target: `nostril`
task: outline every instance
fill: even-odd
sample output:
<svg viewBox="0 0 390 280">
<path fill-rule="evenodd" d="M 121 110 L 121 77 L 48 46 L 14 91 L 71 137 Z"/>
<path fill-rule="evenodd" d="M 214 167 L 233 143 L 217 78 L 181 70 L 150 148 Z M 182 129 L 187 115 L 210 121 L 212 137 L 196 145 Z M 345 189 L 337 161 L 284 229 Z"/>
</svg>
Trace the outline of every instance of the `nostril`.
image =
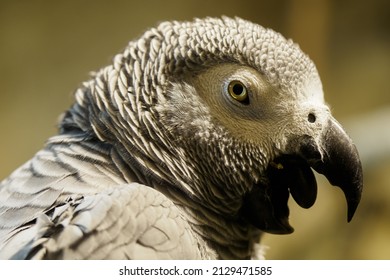
<svg viewBox="0 0 390 280">
<path fill-rule="evenodd" d="M 313 113 L 309 113 L 308 116 L 308 120 L 310 123 L 314 123 L 316 121 L 316 117 Z"/>
</svg>

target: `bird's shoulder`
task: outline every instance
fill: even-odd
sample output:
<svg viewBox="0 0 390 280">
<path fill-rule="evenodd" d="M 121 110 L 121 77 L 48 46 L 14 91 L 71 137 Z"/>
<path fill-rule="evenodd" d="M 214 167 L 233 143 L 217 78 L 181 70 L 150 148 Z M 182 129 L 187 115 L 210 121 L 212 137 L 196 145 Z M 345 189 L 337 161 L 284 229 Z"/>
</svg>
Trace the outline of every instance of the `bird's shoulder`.
<svg viewBox="0 0 390 280">
<path fill-rule="evenodd" d="M 70 151 L 68 146 L 64 151 L 43 150 L 39 152 L 29 161 L 18 169 L 7 179 L 0 184 L 0 258 L 33 259 L 52 258 L 81 259 L 125 259 L 200 258 L 196 240 L 189 225 L 176 205 L 160 192 L 150 187 L 137 183 L 125 183 L 105 161 L 104 157 L 99 158 L 98 154 L 94 152 L 94 159 L 80 158 L 78 154 L 87 154 L 80 151 Z M 80 149 L 83 147 L 73 146 L 72 149 Z"/>
</svg>

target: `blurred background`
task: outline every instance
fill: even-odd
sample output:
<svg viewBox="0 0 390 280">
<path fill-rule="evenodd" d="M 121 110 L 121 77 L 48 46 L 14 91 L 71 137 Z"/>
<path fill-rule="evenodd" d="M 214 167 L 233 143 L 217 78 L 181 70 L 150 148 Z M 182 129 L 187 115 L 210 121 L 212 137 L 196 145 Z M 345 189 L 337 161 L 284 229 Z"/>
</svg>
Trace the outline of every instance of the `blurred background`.
<svg viewBox="0 0 390 280">
<path fill-rule="evenodd" d="M 85 1 L 0 0 L 0 180 L 35 154 L 44 144 L 46 139 L 56 133 L 56 121 L 59 115 L 73 103 L 73 91 L 89 76 L 89 72 L 109 64 L 112 57 L 126 46 L 128 41 L 140 35 L 148 28 L 164 20 L 190 20 L 196 17 L 228 15 L 241 17 L 278 31 L 297 42 L 306 53 L 315 61 L 323 81 L 326 99 L 330 105 L 334 115 L 344 126 L 357 144 L 363 161 L 365 186 L 361 203 L 351 224 L 346 222 L 346 205 L 342 192 L 338 189 L 330 186 L 324 178 L 319 176 L 319 192 L 317 202 L 310 210 L 299 209 L 292 200 L 290 220 L 295 229 L 294 234 L 283 236 L 265 235 L 262 242 L 269 247 L 267 254 L 267 259 L 390 259 L 390 94 L 389 90 L 390 72 L 390 1 L 322 0 L 291 1 L 285 0 L 231 0 L 215 1 L 193 0 L 136 1 L 98 0 Z"/>
</svg>

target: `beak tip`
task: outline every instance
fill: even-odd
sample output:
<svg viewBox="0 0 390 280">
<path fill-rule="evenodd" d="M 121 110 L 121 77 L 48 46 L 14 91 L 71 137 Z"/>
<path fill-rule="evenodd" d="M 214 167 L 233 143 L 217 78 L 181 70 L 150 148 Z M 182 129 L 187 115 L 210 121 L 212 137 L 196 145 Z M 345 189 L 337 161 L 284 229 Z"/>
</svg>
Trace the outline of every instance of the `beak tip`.
<svg viewBox="0 0 390 280">
<path fill-rule="evenodd" d="M 359 175 L 356 181 L 354 181 L 358 183 L 353 184 L 354 186 L 350 188 L 343 189 L 347 202 L 348 209 L 347 210 L 347 220 L 349 223 L 352 219 L 357 209 L 360 202 L 362 193 L 363 186 L 362 171 L 360 167 L 358 174 L 360 174 Z"/>
<path fill-rule="evenodd" d="M 357 192 L 358 195 L 352 198 L 350 197 L 348 198 L 347 196 L 347 203 L 348 207 L 347 214 L 347 221 L 350 223 L 355 213 L 360 202 L 361 196 L 361 191 Z"/>
<path fill-rule="evenodd" d="M 348 210 L 347 217 L 348 215 L 347 220 L 348 223 L 351 222 L 352 219 L 355 213 L 357 206 L 352 208 L 349 207 Z"/>
<path fill-rule="evenodd" d="M 354 206 L 353 209 L 351 208 L 348 209 L 347 218 L 347 222 L 350 223 L 354 215 L 357 208 L 357 204 L 355 208 Z"/>
</svg>

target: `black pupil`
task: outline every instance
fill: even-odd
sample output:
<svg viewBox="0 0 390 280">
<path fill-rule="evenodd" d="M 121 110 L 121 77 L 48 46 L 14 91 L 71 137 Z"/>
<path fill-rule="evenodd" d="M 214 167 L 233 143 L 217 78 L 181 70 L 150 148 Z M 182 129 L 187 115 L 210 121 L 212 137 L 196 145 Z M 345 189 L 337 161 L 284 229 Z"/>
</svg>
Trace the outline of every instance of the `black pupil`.
<svg viewBox="0 0 390 280">
<path fill-rule="evenodd" d="M 243 94 L 244 90 L 243 85 L 242 85 L 238 83 L 234 84 L 232 89 L 234 94 L 239 95 Z"/>
</svg>

